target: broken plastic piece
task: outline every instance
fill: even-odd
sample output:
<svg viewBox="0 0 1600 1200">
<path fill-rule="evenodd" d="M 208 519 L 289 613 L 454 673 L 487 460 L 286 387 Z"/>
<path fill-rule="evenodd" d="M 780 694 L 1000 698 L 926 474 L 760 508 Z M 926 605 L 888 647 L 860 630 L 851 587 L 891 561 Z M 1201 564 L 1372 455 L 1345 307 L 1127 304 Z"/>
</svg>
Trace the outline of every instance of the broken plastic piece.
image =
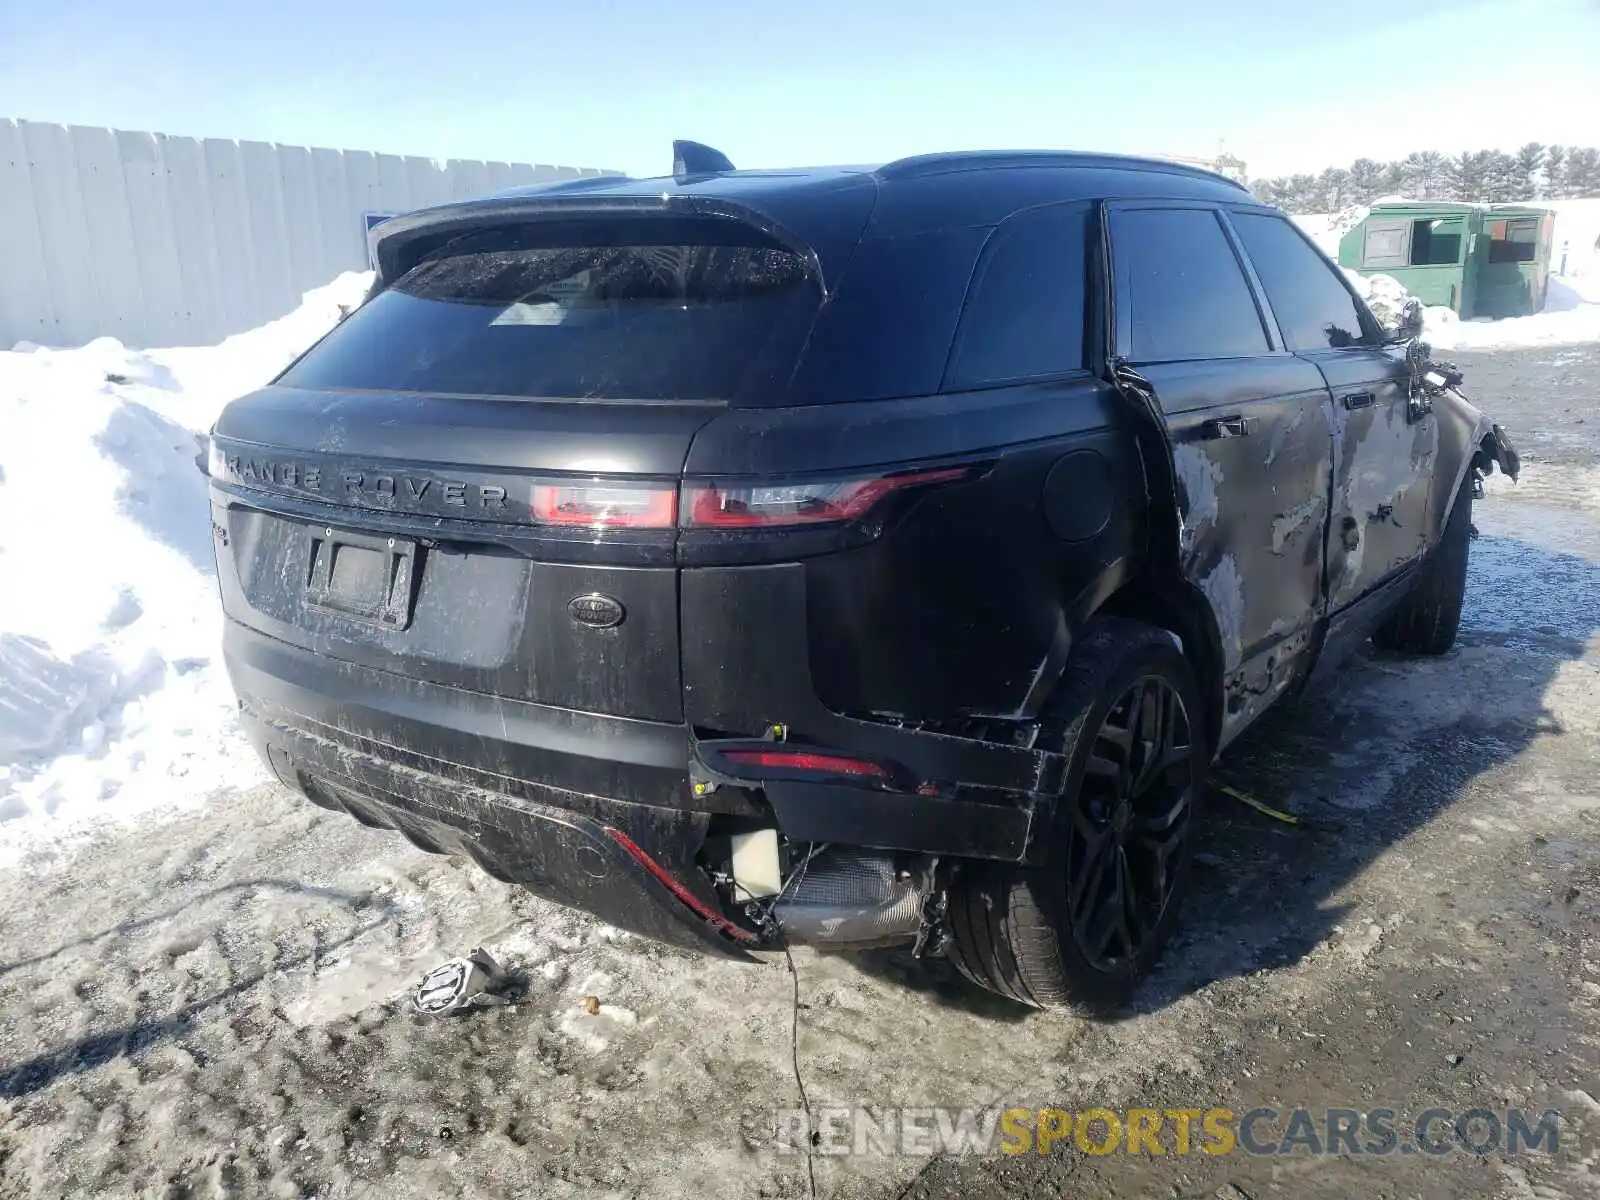
<svg viewBox="0 0 1600 1200">
<path fill-rule="evenodd" d="M 734 834 L 731 839 L 732 847 L 731 862 L 733 879 L 743 898 L 756 899 L 777 895 L 782 886 L 776 829 L 764 829 L 746 833 Z"/>
<path fill-rule="evenodd" d="M 493 992 L 505 977 L 505 972 L 493 958 L 480 948 L 476 948 L 468 956 L 451 959 L 426 972 L 413 994 L 413 1005 L 417 1012 L 431 1017 L 464 1010 L 481 996 Z"/>
</svg>

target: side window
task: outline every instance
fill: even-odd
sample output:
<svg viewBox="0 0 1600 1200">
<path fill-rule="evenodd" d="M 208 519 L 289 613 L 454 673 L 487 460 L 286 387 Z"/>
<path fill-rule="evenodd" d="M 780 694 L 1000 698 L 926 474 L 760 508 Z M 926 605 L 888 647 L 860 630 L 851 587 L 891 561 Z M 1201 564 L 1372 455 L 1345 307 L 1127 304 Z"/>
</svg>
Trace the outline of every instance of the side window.
<svg viewBox="0 0 1600 1200">
<path fill-rule="evenodd" d="M 976 388 L 1083 369 L 1086 280 L 1085 265 L 1089 209 L 1087 204 L 1066 204 L 1026 211 L 1002 223 L 992 235 L 977 270 L 955 340 L 946 389 Z"/>
<path fill-rule="evenodd" d="M 1268 214 L 1232 213 L 1231 219 L 1264 289 L 1283 336 L 1291 349 L 1300 350 L 1361 345 L 1370 331 L 1363 322 L 1358 302 L 1333 269 L 1286 219 Z"/>
<path fill-rule="evenodd" d="M 1136 362 L 1239 357 L 1265 354 L 1269 348 L 1257 308 L 1237 258 L 1215 212 L 1205 209 L 1120 210 L 1112 214 L 1113 252 L 1118 260 L 1119 306 L 1129 332 L 1128 355 Z"/>
</svg>

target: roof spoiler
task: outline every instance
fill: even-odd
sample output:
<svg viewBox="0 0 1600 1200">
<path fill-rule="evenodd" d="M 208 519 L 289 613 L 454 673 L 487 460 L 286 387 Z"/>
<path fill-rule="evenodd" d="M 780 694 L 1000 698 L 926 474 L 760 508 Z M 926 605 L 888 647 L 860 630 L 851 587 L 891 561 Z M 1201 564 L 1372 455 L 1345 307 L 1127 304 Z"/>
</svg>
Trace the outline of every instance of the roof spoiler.
<svg viewBox="0 0 1600 1200">
<path fill-rule="evenodd" d="M 670 215 L 731 219 L 749 224 L 808 260 L 826 295 L 831 293 L 837 281 L 823 274 L 821 259 L 813 245 L 778 219 L 746 203 L 724 197 L 687 195 L 635 195 L 619 196 L 533 193 L 523 196 L 467 201 L 399 216 L 377 225 L 370 236 L 376 272 L 373 294 L 410 269 L 422 255 L 457 236 L 502 223 L 521 223 L 550 218 L 608 215 L 649 217 Z"/>
</svg>

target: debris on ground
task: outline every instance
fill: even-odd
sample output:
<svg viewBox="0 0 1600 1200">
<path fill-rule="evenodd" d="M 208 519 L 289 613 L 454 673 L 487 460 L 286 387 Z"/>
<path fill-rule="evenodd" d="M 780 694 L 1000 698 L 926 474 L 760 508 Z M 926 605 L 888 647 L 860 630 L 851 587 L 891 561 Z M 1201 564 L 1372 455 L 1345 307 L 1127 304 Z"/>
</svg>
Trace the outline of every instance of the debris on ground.
<svg viewBox="0 0 1600 1200">
<path fill-rule="evenodd" d="M 427 972 L 417 986 L 413 995 L 413 1007 L 422 1015 L 439 1016 L 462 1011 L 485 999 L 502 1000 L 495 994 L 506 979 L 506 971 L 485 951 L 478 947 L 465 957 L 453 958 Z"/>
</svg>

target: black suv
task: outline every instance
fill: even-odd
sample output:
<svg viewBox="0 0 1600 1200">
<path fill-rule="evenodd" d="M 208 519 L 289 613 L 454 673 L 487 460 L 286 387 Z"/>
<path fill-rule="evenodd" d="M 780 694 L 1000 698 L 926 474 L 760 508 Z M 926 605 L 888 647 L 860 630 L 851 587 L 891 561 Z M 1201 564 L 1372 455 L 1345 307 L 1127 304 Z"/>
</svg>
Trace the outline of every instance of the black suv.
<svg viewBox="0 0 1600 1200">
<path fill-rule="evenodd" d="M 1473 486 L 1496 462 L 1514 473 L 1514 451 L 1416 346 L 1382 330 L 1342 276 L 1287 219 L 1226 178 L 1164 162 L 1066 153 L 946 154 L 857 169 L 739 171 L 710 149 L 683 142 L 672 178 L 578 180 L 439 207 L 386 222 L 374 235 L 378 277 L 366 302 L 268 387 L 230 404 L 212 434 L 210 495 L 230 669 L 246 724 L 278 779 L 312 799 L 631 930 L 737 956 L 787 943 L 908 944 L 949 956 L 977 983 L 1031 1005 L 1114 1002 L 1157 956 L 1179 913 L 1207 765 L 1252 721 L 1366 639 L 1429 655 L 1451 647 L 1462 602 Z"/>
</svg>

